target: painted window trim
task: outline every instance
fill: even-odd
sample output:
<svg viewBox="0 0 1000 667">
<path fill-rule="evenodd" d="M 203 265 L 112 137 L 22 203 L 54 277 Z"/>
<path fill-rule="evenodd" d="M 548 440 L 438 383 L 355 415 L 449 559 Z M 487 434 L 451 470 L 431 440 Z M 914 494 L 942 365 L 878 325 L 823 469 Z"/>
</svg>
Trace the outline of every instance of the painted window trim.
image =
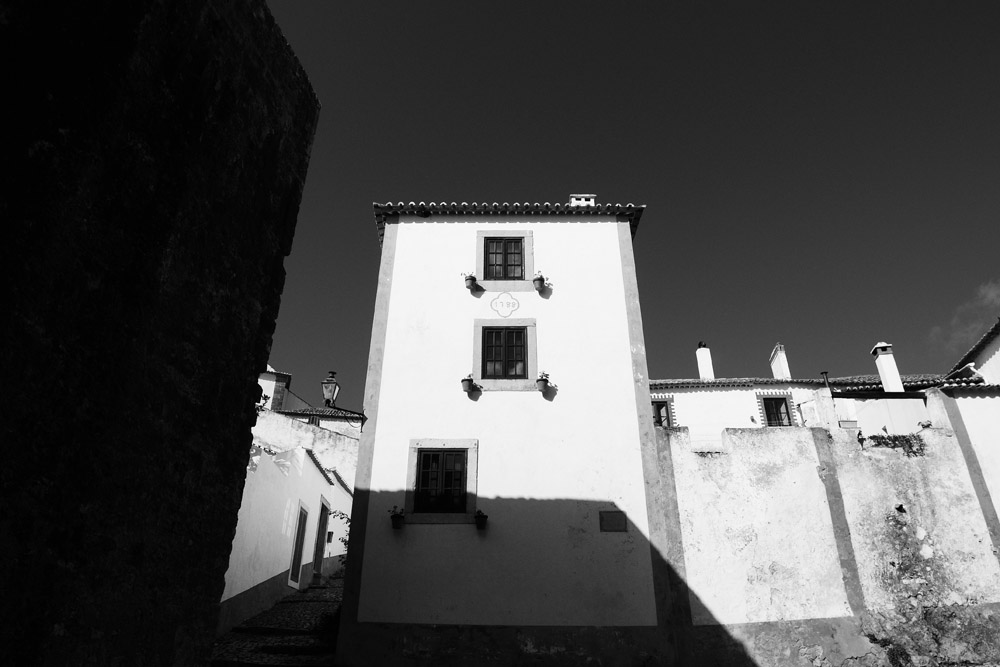
<svg viewBox="0 0 1000 667">
<path fill-rule="evenodd" d="M 767 422 L 766 412 L 763 403 L 763 398 L 785 398 L 791 423 L 791 427 L 801 426 L 797 419 L 797 410 L 791 393 L 786 391 L 758 391 L 756 394 L 757 404 L 761 427 L 766 428 L 789 428 L 789 426 L 769 426 Z"/>
<path fill-rule="evenodd" d="M 480 386 L 482 391 L 537 391 L 536 382 L 538 375 L 536 322 L 534 318 L 500 318 L 496 319 L 474 319 L 473 375 L 475 383 Z M 483 331 L 484 327 L 524 327 L 526 332 L 527 358 L 528 365 L 526 378 L 518 379 L 486 379 L 482 378 L 483 344 Z"/>
<path fill-rule="evenodd" d="M 477 500 L 478 457 L 479 439 L 447 439 L 421 438 L 410 440 L 407 468 L 407 480 L 405 490 L 404 508 L 407 524 L 460 524 L 475 523 L 475 516 Z M 422 449 L 466 449 L 466 496 L 467 500 L 465 513 L 417 513 L 413 512 L 417 479 L 418 452 Z"/>
<path fill-rule="evenodd" d="M 477 283 L 485 291 L 508 292 L 524 292 L 535 291 L 532 281 L 535 273 L 533 254 L 533 234 L 531 230 L 502 230 L 484 231 L 477 231 L 476 246 L 476 269 Z M 521 280 L 485 280 L 485 239 L 490 238 L 502 238 L 523 238 L 523 267 L 525 279 Z"/>
<path fill-rule="evenodd" d="M 658 398 L 654 397 L 650 400 L 652 404 L 662 403 L 666 403 L 668 407 L 668 418 L 670 423 L 666 425 L 660 424 L 661 427 L 668 428 L 674 428 L 678 426 L 675 408 L 675 402 L 673 396 L 667 396 Z M 654 409 L 654 425 L 656 418 Z"/>
</svg>

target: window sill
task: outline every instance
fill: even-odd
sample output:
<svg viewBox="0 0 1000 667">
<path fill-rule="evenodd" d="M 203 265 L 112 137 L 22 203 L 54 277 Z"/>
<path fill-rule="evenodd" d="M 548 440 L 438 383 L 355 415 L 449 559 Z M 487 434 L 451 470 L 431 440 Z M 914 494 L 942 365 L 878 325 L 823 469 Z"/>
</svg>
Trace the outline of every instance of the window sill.
<svg viewBox="0 0 1000 667">
<path fill-rule="evenodd" d="M 475 524 L 474 514 L 465 513 L 461 514 L 455 513 L 413 513 L 406 515 L 405 523 L 410 524 Z"/>
<path fill-rule="evenodd" d="M 531 379 L 482 379 L 476 378 L 475 381 L 482 392 L 491 391 L 528 391 L 537 392 L 536 381 Z"/>
<path fill-rule="evenodd" d="M 529 278 L 524 280 L 481 280 L 477 283 L 484 291 L 507 292 L 526 292 L 535 291 L 533 283 Z"/>
</svg>

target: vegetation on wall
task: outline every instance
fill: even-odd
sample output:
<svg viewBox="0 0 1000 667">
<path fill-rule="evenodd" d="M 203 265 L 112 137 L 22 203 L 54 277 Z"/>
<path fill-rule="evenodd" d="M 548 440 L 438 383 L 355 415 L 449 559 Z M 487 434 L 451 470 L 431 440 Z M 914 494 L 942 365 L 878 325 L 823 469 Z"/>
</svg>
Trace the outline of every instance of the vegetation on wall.
<svg viewBox="0 0 1000 667">
<path fill-rule="evenodd" d="M 921 436 L 917 433 L 905 434 L 888 434 L 884 435 L 878 434 L 865 437 L 859 432 L 858 441 L 864 448 L 866 441 L 870 447 L 880 447 L 892 449 L 901 449 L 909 457 L 925 455 L 925 445 Z"/>
</svg>

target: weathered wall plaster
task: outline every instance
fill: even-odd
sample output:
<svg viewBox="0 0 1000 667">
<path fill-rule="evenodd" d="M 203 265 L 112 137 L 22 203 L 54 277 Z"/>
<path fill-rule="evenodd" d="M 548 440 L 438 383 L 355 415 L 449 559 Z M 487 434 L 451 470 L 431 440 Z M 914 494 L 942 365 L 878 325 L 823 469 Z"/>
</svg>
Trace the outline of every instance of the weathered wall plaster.
<svg viewBox="0 0 1000 667">
<path fill-rule="evenodd" d="M 693 623 L 737 623 L 839 616 L 850 614 L 842 577 L 824 484 L 817 473 L 818 460 L 811 428 L 778 428 L 725 429 L 721 451 L 708 453 L 693 447 L 683 430 L 675 431 L 670 437 L 683 535 L 685 571 L 688 585 L 702 601 L 702 605 L 692 604 Z"/>
<path fill-rule="evenodd" d="M 919 432 L 925 444 L 925 456 L 907 456 L 902 450 L 862 447 L 845 431 L 833 431 L 833 449 L 866 604 L 870 610 L 893 609 L 903 598 L 917 606 L 945 603 L 975 603 L 1000 602 L 1000 567 L 992 551 L 992 543 L 958 443 L 949 430 L 932 428 Z"/>
</svg>

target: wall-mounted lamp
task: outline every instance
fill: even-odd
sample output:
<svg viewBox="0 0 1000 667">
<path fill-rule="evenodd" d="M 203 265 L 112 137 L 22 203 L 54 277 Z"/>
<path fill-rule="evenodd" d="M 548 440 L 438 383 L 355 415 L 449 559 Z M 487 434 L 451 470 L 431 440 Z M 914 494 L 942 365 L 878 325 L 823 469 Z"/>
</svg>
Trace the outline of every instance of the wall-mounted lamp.
<svg viewBox="0 0 1000 667">
<path fill-rule="evenodd" d="M 338 395 L 340 390 L 340 387 L 335 377 L 337 372 L 333 371 L 329 371 L 328 377 L 323 380 L 321 384 L 326 407 L 334 407 Z"/>
</svg>

